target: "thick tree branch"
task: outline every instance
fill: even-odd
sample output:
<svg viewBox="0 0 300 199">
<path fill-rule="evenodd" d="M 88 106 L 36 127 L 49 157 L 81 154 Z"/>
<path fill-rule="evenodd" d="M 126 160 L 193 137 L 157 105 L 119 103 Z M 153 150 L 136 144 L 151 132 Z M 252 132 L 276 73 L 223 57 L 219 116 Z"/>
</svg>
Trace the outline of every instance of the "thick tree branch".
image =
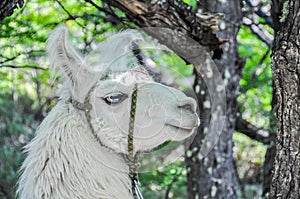
<svg viewBox="0 0 300 199">
<path fill-rule="evenodd" d="M 270 144 L 275 138 L 275 133 L 272 133 L 266 130 L 265 130 L 258 128 L 245 120 L 240 116 L 239 116 L 236 121 L 236 131 L 242 133 L 255 140 L 261 142 L 265 144 Z"/>
<path fill-rule="evenodd" d="M 195 13 L 185 4 L 181 1 L 173 0 L 166 1 L 162 1 L 122 0 L 108 1 L 110 0 L 102 0 L 106 3 L 111 6 L 118 8 L 125 13 L 128 19 L 133 22 L 140 27 L 162 27 L 169 28 L 173 30 L 179 29 L 186 34 L 210 50 L 218 49 L 220 44 L 225 41 L 223 41 L 219 38 L 212 32 L 218 28 L 218 24 L 222 17 L 220 14 L 210 15 L 205 14 L 201 15 Z"/>
</svg>

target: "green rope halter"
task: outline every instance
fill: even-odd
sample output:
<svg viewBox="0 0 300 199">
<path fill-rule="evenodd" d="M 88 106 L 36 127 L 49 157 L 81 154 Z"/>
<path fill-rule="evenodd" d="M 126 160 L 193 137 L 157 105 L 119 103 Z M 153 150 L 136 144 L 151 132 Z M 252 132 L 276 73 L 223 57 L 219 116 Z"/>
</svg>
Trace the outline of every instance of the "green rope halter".
<svg viewBox="0 0 300 199">
<path fill-rule="evenodd" d="M 137 158 L 138 156 L 138 154 L 134 155 L 134 147 L 133 140 L 134 126 L 136 109 L 137 99 L 137 83 L 132 94 L 131 100 L 130 119 L 129 125 L 128 142 L 128 154 L 126 160 L 129 167 L 129 175 L 131 179 L 132 185 L 132 191 L 134 198 L 142 198 L 142 196 L 138 188 L 138 182 L 137 167 L 139 166 Z"/>
</svg>

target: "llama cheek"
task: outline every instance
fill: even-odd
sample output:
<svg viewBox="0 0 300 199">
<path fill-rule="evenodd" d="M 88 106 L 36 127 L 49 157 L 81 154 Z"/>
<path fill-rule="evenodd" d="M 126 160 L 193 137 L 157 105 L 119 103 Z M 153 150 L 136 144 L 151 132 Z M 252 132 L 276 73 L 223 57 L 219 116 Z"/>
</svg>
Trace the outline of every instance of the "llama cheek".
<svg viewBox="0 0 300 199">
<path fill-rule="evenodd" d="M 127 148 L 127 135 L 122 132 L 120 132 L 120 129 L 115 125 L 109 125 L 107 122 L 102 128 L 97 131 L 97 137 L 100 139 L 101 143 L 105 143 L 105 146 L 117 152 L 120 152 L 125 153 Z"/>
<path fill-rule="evenodd" d="M 103 128 L 104 128 L 105 124 L 104 120 L 101 118 L 97 118 L 92 120 L 92 125 L 96 132 L 99 131 Z"/>
</svg>

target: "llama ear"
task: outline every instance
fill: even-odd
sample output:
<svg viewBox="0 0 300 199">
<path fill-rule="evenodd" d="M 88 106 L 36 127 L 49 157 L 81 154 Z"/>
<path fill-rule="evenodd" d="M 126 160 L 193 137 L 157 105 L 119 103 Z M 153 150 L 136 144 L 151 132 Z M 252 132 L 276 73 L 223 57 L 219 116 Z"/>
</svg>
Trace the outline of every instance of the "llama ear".
<svg viewBox="0 0 300 199">
<path fill-rule="evenodd" d="M 46 44 L 47 53 L 50 60 L 51 67 L 55 69 L 58 68 L 60 72 L 60 75 L 67 76 L 73 83 L 74 85 L 75 78 L 80 66 L 82 63 L 82 59 L 70 43 L 68 39 L 68 29 L 65 25 L 55 29 L 51 34 Z"/>
<path fill-rule="evenodd" d="M 46 45 L 48 56 L 50 60 L 51 66 L 55 71 L 57 67 L 59 72 L 62 77 L 67 77 L 67 79 L 71 81 L 71 93 L 73 98 L 79 102 L 83 103 L 86 95 L 91 87 L 95 84 L 96 80 L 97 74 L 90 71 L 83 65 L 83 60 L 79 54 L 76 51 L 69 41 L 68 36 L 68 29 L 66 26 L 62 26 L 55 29 L 51 34 L 48 40 Z"/>
</svg>

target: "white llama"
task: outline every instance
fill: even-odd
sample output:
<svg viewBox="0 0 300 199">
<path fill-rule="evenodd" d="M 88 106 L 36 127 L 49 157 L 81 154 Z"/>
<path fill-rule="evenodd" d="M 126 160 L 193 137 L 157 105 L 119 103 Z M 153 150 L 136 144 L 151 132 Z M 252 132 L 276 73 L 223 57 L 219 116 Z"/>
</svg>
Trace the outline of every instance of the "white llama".
<svg viewBox="0 0 300 199">
<path fill-rule="evenodd" d="M 58 67 L 63 75 L 64 84 L 60 96 L 60 100 L 38 128 L 35 137 L 25 148 L 28 155 L 21 168 L 22 172 L 18 185 L 18 197 L 24 199 L 73 199 L 77 198 L 90 199 L 114 199 L 134 198 L 135 191 L 132 187 L 132 179 L 129 174 L 132 170 L 125 157 L 131 158 L 138 152 L 152 149 L 167 141 L 173 140 L 178 141 L 187 138 L 199 124 L 199 119 L 195 112 L 196 106 L 194 99 L 187 97 L 179 90 L 154 82 L 143 67 L 136 60 L 132 59 L 131 48 L 132 44 L 138 40 L 142 40 L 142 36 L 136 31 L 125 31 L 115 35 L 106 41 L 101 43 L 98 48 L 83 59 L 73 48 L 68 41 L 68 32 L 66 27 L 60 27 L 52 33 L 47 43 L 47 51 L 52 65 Z"/>
</svg>

